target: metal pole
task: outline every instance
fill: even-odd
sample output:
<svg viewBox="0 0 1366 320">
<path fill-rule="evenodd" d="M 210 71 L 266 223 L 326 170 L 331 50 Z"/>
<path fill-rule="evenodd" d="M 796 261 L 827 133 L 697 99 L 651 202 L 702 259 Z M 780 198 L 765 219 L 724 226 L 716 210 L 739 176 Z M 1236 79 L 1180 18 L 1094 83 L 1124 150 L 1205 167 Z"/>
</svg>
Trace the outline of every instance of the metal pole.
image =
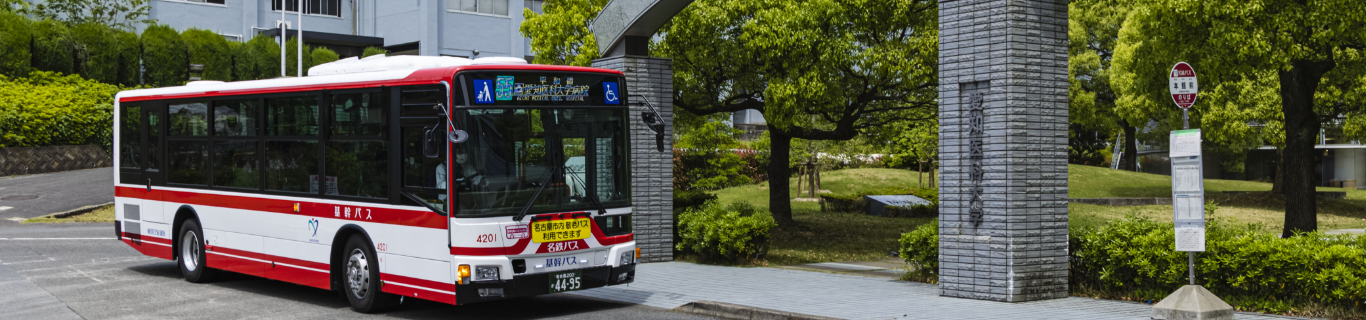
<svg viewBox="0 0 1366 320">
<path fill-rule="evenodd" d="M 279 32 L 280 50 L 280 67 L 281 77 L 287 76 L 286 69 L 286 45 L 287 37 L 286 12 L 286 2 L 282 1 L 280 3 L 281 18 L 279 26 L 280 34 Z"/>
<path fill-rule="evenodd" d="M 1188 252 L 1188 261 L 1189 277 L 1189 281 L 1191 285 L 1196 285 L 1195 276 L 1195 257 L 1194 252 Z M 1182 109 L 1183 125 L 1183 129 L 1189 129 L 1189 109 Z"/>
<path fill-rule="evenodd" d="M 298 13 L 299 24 L 298 28 L 297 43 L 296 47 L 297 51 L 296 68 L 296 76 L 300 77 L 304 77 L 304 71 L 302 68 L 302 57 L 304 48 L 303 41 L 303 31 L 302 24 L 303 20 L 302 16 L 304 9 L 304 4 L 303 0 L 299 0 Z"/>
</svg>

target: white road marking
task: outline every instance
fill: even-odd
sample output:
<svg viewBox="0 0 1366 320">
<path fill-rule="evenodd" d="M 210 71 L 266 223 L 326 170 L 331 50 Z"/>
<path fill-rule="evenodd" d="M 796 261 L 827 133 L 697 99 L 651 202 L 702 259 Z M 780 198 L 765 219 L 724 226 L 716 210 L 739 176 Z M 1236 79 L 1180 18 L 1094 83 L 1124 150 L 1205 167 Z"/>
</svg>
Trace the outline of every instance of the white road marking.
<svg viewBox="0 0 1366 320">
<path fill-rule="evenodd" d="M 26 219 L 24 218 L 17 217 L 14 217 L 10 218 L 5 220 L 23 223 Z"/>
<path fill-rule="evenodd" d="M 0 211 L 8 210 L 13 208 L 14 207 L 6 206 L 0 206 Z M 1 187 L 0 189 L 2 189 Z"/>
<path fill-rule="evenodd" d="M 105 282 L 98 279 L 79 269 L 69 265 L 70 268 L 91 279 L 100 283 L 104 283 Z"/>
<path fill-rule="evenodd" d="M 36 240 L 117 240 L 116 238 L 110 237 L 104 238 L 0 238 L 0 241 L 13 240 L 17 241 Z"/>
</svg>

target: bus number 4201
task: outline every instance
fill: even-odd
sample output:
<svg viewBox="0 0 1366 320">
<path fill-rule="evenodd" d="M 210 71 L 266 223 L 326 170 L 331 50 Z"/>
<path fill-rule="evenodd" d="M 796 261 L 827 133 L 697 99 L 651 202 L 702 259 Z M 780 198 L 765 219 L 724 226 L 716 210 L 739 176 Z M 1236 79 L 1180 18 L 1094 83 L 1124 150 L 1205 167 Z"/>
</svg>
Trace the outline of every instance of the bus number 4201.
<svg viewBox="0 0 1366 320">
<path fill-rule="evenodd" d="M 495 234 L 482 234 L 477 237 L 476 242 L 483 243 L 488 243 L 493 242 L 497 239 L 495 239 Z"/>
</svg>

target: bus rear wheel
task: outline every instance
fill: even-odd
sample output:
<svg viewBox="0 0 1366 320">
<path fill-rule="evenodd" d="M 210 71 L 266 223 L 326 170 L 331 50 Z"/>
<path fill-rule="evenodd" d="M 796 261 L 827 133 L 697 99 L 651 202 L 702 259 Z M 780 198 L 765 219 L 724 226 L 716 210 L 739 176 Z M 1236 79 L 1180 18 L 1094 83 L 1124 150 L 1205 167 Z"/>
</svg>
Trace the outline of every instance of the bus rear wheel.
<svg viewBox="0 0 1366 320">
<path fill-rule="evenodd" d="M 375 250 L 365 238 L 358 234 L 350 237 L 347 242 L 343 252 L 342 263 L 343 290 L 348 301 L 354 311 L 365 313 L 373 313 L 382 311 L 397 304 L 398 296 L 381 292 L 379 265 Z"/>
<path fill-rule="evenodd" d="M 193 283 L 205 283 L 214 280 L 218 275 L 217 270 L 206 267 L 205 245 L 202 229 L 196 219 L 185 220 L 180 229 L 181 233 L 178 238 L 179 242 L 177 260 L 180 271 L 186 280 Z"/>
</svg>

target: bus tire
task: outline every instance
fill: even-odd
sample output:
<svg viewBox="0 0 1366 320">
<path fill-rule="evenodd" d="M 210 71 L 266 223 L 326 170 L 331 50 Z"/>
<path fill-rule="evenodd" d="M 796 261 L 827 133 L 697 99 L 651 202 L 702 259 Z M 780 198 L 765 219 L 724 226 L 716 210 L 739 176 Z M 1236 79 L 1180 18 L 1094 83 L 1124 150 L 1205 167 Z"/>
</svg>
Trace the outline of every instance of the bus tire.
<svg viewBox="0 0 1366 320">
<path fill-rule="evenodd" d="M 194 283 L 204 283 L 213 281 L 218 275 L 218 270 L 207 267 L 203 232 L 197 220 L 190 219 L 183 222 L 180 231 L 180 235 L 176 238 L 179 243 L 180 252 L 177 253 L 177 264 L 186 281 Z"/>
<path fill-rule="evenodd" d="M 396 304 L 399 296 L 381 292 L 379 265 L 375 249 L 361 234 L 355 234 L 348 238 L 342 258 L 342 282 L 343 286 L 342 290 L 354 311 L 365 313 L 373 313 L 380 312 Z"/>
</svg>

